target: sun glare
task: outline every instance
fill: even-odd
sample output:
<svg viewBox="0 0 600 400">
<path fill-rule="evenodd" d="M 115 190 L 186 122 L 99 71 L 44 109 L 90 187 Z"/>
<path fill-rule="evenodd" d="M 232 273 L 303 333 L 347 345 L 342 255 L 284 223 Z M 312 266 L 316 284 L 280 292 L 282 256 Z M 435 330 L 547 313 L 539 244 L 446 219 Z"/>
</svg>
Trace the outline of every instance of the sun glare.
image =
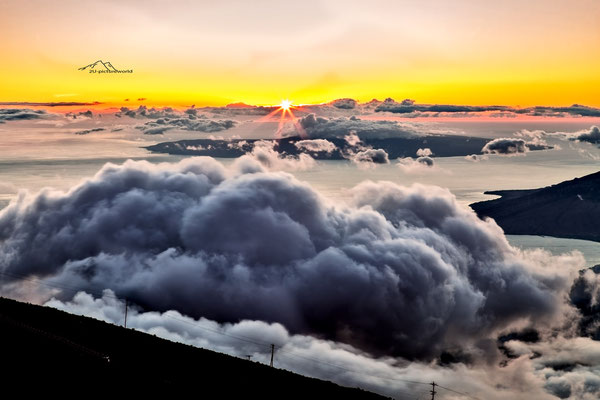
<svg viewBox="0 0 600 400">
<path fill-rule="evenodd" d="M 292 102 L 291 101 L 286 99 L 281 101 L 280 106 L 283 110 L 289 110 L 292 104 Z"/>
</svg>

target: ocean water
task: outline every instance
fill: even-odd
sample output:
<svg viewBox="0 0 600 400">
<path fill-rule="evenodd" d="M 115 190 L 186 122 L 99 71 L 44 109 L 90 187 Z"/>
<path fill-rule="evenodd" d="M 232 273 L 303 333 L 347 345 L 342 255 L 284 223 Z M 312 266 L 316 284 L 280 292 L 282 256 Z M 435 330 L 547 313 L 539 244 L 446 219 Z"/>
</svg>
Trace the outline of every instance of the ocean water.
<svg viewBox="0 0 600 400">
<path fill-rule="evenodd" d="M 600 243 L 591 241 L 574 239 L 568 239 L 545 236 L 525 235 L 505 235 L 512 246 L 520 248 L 524 250 L 538 248 L 542 248 L 555 255 L 566 253 L 573 251 L 578 251 L 582 253 L 586 261 L 586 266 L 591 267 L 600 264 Z"/>
</svg>

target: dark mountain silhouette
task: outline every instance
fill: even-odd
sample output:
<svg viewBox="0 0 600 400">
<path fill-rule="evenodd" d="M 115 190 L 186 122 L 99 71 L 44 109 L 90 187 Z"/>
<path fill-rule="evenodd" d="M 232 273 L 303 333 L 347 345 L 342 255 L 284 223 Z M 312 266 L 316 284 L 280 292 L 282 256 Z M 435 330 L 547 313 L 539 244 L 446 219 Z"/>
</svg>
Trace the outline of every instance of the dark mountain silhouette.
<svg viewBox="0 0 600 400">
<path fill-rule="evenodd" d="M 164 394 L 172 398 L 185 394 L 193 397 L 235 399 L 249 398 L 276 399 L 337 398 L 375 400 L 383 397 L 363 390 L 339 386 L 333 383 L 307 377 L 258 363 L 158 338 L 152 335 L 113 325 L 91 318 L 78 316 L 54 309 L 0 298 L 0 331 L 2 335 L 0 350 L 3 365 L 2 380 L 4 389 L 13 388 L 24 394 L 43 392 L 47 396 L 53 394 L 82 397 L 131 394 L 138 398 L 142 395 L 149 395 L 154 398 Z"/>
<path fill-rule="evenodd" d="M 102 69 L 110 71 L 117 71 L 117 69 L 108 61 L 109 62 L 104 62 L 101 60 L 97 60 L 97 61 L 86 66 L 77 69 L 79 70 L 94 69 Z"/>
<path fill-rule="evenodd" d="M 390 159 L 395 159 L 399 157 L 415 157 L 418 149 L 423 148 L 430 148 L 435 157 L 465 156 L 471 154 L 481 154 L 482 147 L 491 139 L 461 136 L 429 136 L 405 138 L 381 138 L 363 139 L 362 144 L 378 149 L 383 149 L 387 152 Z M 226 158 L 236 158 L 246 153 L 252 146 L 234 146 L 238 143 L 245 143 L 251 145 L 259 139 L 214 140 L 210 139 L 192 139 L 173 142 L 165 142 L 146 147 L 150 151 L 160 153 L 191 155 L 199 155 Z M 343 151 L 350 149 L 345 139 L 341 138 L 326 138 L 336 146 L 336 150 L 330 153 L 320 152 L 308 152 L 312 157 L 319 160 L 344 160 Z M 296 156 L 302 152 L 294 144 L 303 139 L 295 136 L 275 140 L 276 144 L 275 148 L 281 155 Z"/>
<path fill-rule="evenodd" d="M 589 175 L 540 189 L 492 191 L 484 193 L 502 196 L 502 198 L 470 204 L 480 217 L 491 217 L 500 225 L 507 234 L 545 235 L 559 237 L 600 241 L 600 172 Z"/>
</svg>

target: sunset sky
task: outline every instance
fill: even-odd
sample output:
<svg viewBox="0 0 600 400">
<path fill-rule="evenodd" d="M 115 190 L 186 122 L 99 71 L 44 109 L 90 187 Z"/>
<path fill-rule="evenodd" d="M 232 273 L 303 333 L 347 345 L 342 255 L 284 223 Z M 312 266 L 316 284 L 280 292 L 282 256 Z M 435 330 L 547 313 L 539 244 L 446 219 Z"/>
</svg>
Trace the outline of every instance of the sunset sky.
<svg viewBox="0 0 600 400">
<path fill-rule="evenodd" d="M 255 104 L 277 104 L 286 97 L 297 103 L 319 103 L 346 96 L 365 101 L 375 98 L 415 98 L 419 103 L 502 104 L 514 106 L 583 104 L 600 107 L 600 2 L 592 0 L 504 1 L 380 1 L 358 2 L 336 1 L 262 1 L 250 2 L 128 0 L 66 1 L 0 1 L 0 102 L 95 102 L 122 104 L 124 99 L 147 98 L 152 105 L 221 105 L 239 101 Z M 134 74 L 93 75 L 77 69 L 99 59 L 110 62 L 119 69 L 134 69 Z"/>
</svg>

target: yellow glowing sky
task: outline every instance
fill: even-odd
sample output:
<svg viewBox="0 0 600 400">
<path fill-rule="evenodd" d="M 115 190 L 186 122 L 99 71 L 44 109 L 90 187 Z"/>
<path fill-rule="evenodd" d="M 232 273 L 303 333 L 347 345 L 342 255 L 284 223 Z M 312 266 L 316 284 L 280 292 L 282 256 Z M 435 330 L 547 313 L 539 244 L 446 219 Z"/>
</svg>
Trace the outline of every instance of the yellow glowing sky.
<svg viewBox="0 0 600 400">
<path fill-rule="evenodd" d="M 275 104 L 287 97 L 297 103 L 316 103 L 349 96 L 364 102 L 374 98 L 412 98 L 421 103 L 532 105 L 568 105 L 577 103 L 600 107 L 600 0 L 499 1 L 495 0 L 377 1 L 161 1 L 155 0 L 35 1 L 7 0 L 0 2 L 0 101 L 52 102 L 93 101 L 122 104 L 124 99 L 146 98 L 149 105 L 220 105 L 240 101 L 255 104 Z M 134 74 L 91 75 L 76 69 L 99 59 L 110 62 L 119 69 L 134 69 Z"/>
</svg>

